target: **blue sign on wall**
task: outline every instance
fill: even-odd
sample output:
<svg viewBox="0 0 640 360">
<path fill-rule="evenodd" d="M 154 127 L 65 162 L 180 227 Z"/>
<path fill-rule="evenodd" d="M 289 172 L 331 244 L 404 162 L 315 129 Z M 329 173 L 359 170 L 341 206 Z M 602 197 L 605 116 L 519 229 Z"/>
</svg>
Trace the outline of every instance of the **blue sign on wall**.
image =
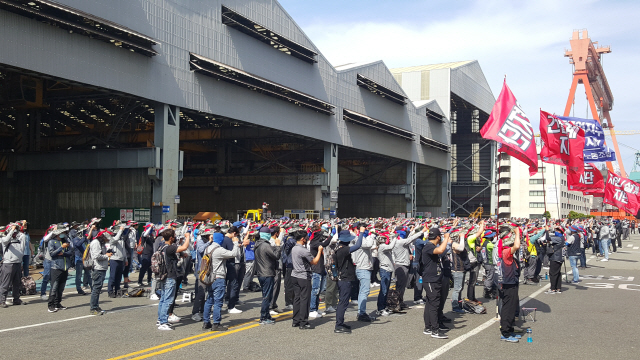
<svg viewBox="0 0 640 360">
<path fill-rule="evenodd" d="M 162 212 L 165 213 L 169 213 L 170 211 L 170 206 L 163 206 L 162 208 Z"/>
</svg>

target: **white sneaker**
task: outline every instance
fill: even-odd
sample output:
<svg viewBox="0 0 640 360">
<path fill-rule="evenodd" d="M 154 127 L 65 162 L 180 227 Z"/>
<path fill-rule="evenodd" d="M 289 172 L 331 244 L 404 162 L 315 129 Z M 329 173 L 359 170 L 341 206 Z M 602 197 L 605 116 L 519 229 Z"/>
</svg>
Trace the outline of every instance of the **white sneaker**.
<svg viewBox="0 0 640 360">
<path fill-rule="evenodd" d="M 243 311 L 236 308 L 231 308 L 233 309 L 228 309 L 228 313 L 233 314 L 238 314 L 243 312 Z"/>
<path fill-rule="evenodd" d="M 180 321 L 182 319 L 174 314 L 173 314 L 168 317 L 168 322 L 171 323 L 176 323 Z"/>
<path fill-rule="evenodd" d="M 424 305 L 425 303 L 422 299 L 418 299 L 420 300 L 414 301 L 414 304 L 419 305 Z"/>
<path fill-rule="evenodd" d="M 350 303 L 352 305 L 358 305 L 358 304 L 357 300 L 351 300 Z"/>
<path fill-rule="evenodd" d="M 336 309 L 331 306 L 330 306 L 325 309 L 325 313 L 327 314 L 336 312 Z"/>
<path fill-rule="evenodd" d="M 609 260 L 605 258 L 605 259 L 600 260 L 601 262 L 605 262 L 609 261 Z"/>
<path fill-rule="evenodd" d="M 48 301 L 49 297 L 46 295 L 42 295 L 41 298 L 41 300 L 46 301 Z"/>
<path fill-rule="evenodd" d="M 389 316 L 390 314 L 386 309 L 384 310 L 379 314 L 382 316 Z"/>
<path fill-rule="evenodd" d="M 160 300 L 160 299 L 155 293 L 153 294 L 148 298 L 151 300 Z"/>
<path fill-rule="evenodd" d="M 322 316 L 321 314 L 316 311 L 314 311 L 309 313 L 309 318 L 321 318 Z"/>
<path fill-rule="evenodd" d="M 379 287 L 380 285 L 380 283 L 376 282 L 374 284 L 375 287 Z"/>
<path fill-rule="evenodd" d="M 270 315 L 274 316 L 279 314 L 279 313 L 273 310 L 270 310 Z"/>
<path fill-rule="evenodd" d="M 159 326 L 158 325 L 158 330 L 168 331 L 175 330 L 168 324 L 163 324 Z"/>
<path fill-rule="evenodd" d="M 375 287 L 375 283 L 370 283 L 370 288 L 371 288 Z"/>
<path fill-rule="evenodd" d="M 202 321 L 203 318 L 201 314 L 197 313 L 191 316 L 191 319 L 196 322 L 198 322 Z"/>
</svg>

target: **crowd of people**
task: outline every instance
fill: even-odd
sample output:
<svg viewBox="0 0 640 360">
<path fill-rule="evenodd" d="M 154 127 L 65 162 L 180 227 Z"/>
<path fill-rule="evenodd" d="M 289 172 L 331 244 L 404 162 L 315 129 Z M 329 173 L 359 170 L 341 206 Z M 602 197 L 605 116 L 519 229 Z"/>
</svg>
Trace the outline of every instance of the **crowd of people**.
<svg viewBox="0 0 640 360">
<path fill-rule="evenodd" d="M 159 300 L 156 327 L 160 330 L 174 330 L 172 325 L 182 320 L 174 311 L 176 298 L 189 273 L 194 272 L 195 287 L 190 318 L 209 331 L 227 331 L 221 319 L 224 304 L 229 315 L 241 313 L 240 291 L 262 291 L 259 325 L 275 325 L 274 315 L 292 310 L 292 326 L 304 330 L 314 329 L 311 320 L 335 312 L 335 334 L 349 334 L 352 328 L 345 320 L 345 313 L 350 304 L 358 309 L 356 321 L 367 322 L 416 306 L 424 306 L 424 334 L 439 339 L 447 339 L 449 317 L 443 313 L 449 298 L 453 314 L 482 313 L 483 302 L 476 298 L 476 285 L 483 287 L 484 302 L 497 298 L 500 311 L 500 340 L 517 343 L 521 336 L 514 327 L 518 309 L 520 285 L 536 285 L 548 275 L 550 282 L 549 295 L 562 294 L 561 266 L 568 256 L 574 283 L 579 283 L 579 268 L 587 268 L 586 254 L 589 248 L 604 263 L 635 229 L 635 221 L 522 219 L 499 220 L 455 219 L 395 219 L 266 220 L 261 223 L 247 221 L 186 222 L 168 221 L 164 224 L 120 222 L 101 228 L 101 219 L 51 225 L 42 239 L 36 257 L 42 257 L 44 267 L 40 293 L 51 314 L 67 308 L 61 303 L 70 268 L 75 268 L 75 285 L 79 296 L 90 293 L 89 314 L 101 315 L 100 296 L 107 278 L 107 296 L 113 298 L 123 295 L 124 289 L 149 288 L 151 300 Z M 29 274 L 28 265 L 33 253 L 26 221 L 18 221 L 0 229 L 3 261 L 0 270 L 0 306 L 6 308 L 8 291 L 12 289 L 12 305 L 23 305 L 20 295 L 21 278 Z M 370 292 L 375 286 L 381 289 L 371 305 L 375 311 L 367 311 Z M 135 268 L 139 271 L 137 281 L 131 285 L 130 275 Z M 282 287 L 285 307 L 277 306 Z M 406 294 L 406 289 L 413 289 L 413 301 Z"/>
</svg>

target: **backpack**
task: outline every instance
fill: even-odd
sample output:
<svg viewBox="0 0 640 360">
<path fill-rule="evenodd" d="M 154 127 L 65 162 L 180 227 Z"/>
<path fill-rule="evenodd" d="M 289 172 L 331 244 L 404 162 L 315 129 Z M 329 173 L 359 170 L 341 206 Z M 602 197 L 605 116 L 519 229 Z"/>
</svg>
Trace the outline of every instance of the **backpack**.
<svg viewBox="0 0 640 360">
<path fill-rule="evenodd" d="M 330 280 L 335 281 L 339 281 L 339 273 L 337 267 L 337 259 L 336 252 L 339 246 L 335 245 L 329 245 L 325 254 L 326 255 L 324 264 L 327 275 Z"/>
<path fill-rule="evenodd" d="M 91 256 L 90 251 L 90 244 L 88 244 L 85 249 L 82 258 L 83 268 L 86 269 L 92 270 L 94 265 L 94 262 Z"/>
<path fill-rule="evenodd" d="M 24 295 L 35 295 L 36 293 L 36 284 L 34 280 L 31 276 L 21 277 L 21 284 L 20 293 Z"/>
<path fill-rule="evenodd" d="M 477 302 L 468 299 L 464 299 L 462 302 L 462 306 L 463 310 L 469 313 L 474 314 L 486 314 L 486 309 L 484 306 Z"/>
<path fill-rule="evenodd" d="M 388 292 L 387 297 L 387 308 L 392 312 L 401 312 L 400 299 L 400 294 L 398 290 L 394 289 L 390 289 Z"/>
<path fill-rule="evenodd" d="M 145 292 L 145 288 L 143 287 L 136 287 L 131 289 L 122 297 L 141 297 L 143 296 Z"/>
<path fill-rule="evenodd" d="M 157 251 L 152 254 L 151 261 L 151 270 L 153 274 L 155 279 L 159 281 L 163 281 L 167 279 L 168 272 L 166 260 L 165 250 L 167 246 L 166 244 L 159 247 Z"/>
<path fill-rule="evenodd" d="M 205 253 L 201 259 L 199 271 L 197 277 L 199 282 L 207 286 L 211 285 L 213 283 L 213 279 L 210 277 L 211 271 L 211 253 Z"/>
</svg>

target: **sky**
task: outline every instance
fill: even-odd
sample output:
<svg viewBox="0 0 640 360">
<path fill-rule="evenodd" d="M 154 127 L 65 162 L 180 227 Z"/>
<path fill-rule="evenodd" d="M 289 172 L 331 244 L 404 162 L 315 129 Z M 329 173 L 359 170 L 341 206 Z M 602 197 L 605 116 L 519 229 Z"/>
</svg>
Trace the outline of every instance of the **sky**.
<svg viewBox="0 0 640 360">
<path fill-rule="evenodd" d="M 640 130 L 640 124 L 633 109 L 640 104 L 637 88 L 640 83 L 640 20 L 640 1 L 550 0 L 520 1 L 488 0 L 480 1 L 452 0 L 362 0 L 338 1 L 280 0 L 281 4 L 332 65 L 381 60 L 390 68 L 440 63 L 464 60 L 478 60 L 496 98 L 500 92 L 505 74 L 509 86 L 536 130 L 539 126 L 539 109 L 562 115 L 566 104 L 572 79 L 572 66 L 564 56 L 574 29 L 587 29 L 592 41 L 611 46 L 612 53 L 603 55 L 603 67 L 614 97 L 614 105 L 610 114 L 616 130 Z M 640 135 L 617 136 L 622 158 L 627 174 L 633 168 L 636 149 L 640 150 Z M 584 87 L 579 84 L 572 116 L 590 119 Z"/>
</svg>

